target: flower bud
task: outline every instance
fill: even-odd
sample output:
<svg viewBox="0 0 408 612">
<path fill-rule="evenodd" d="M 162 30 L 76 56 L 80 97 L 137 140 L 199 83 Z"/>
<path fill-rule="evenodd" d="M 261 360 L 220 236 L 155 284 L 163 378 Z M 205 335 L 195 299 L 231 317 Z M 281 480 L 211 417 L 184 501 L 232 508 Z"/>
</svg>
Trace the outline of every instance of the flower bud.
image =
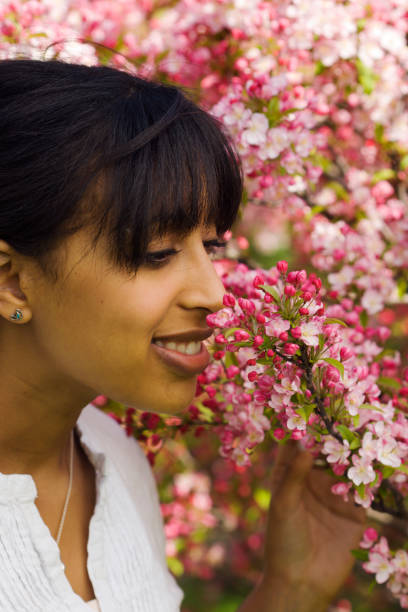
<svg viewBox="0 0 408 612">
<path fill-rule="evenodd" d="M 283 261 L 278 261 L 276 265 L 277 270 L 283 275 L 286 274 L 288 268 L 288 264 L 286 261 L 282 260 Z"/>
<path fill-rule="evenodd" d="M 228 379 L 231 379 L 235 377 L 240 372 L 240 368 L 238 366 L 232 365 L 226 368 L 226 375 Z"/>
<path fill-rule="evenodd" d="M 282 332 L 279 336 L 279 339 L 286 342 L 288 340 L 288 336 L 289 337 L 287 332 L 286 331 Z"/>
<path fill-rule="evenodd" d="M 247 332 L 243 330 L 237 330 L 234 334 L 235 340 L 238 342 L 243 342 L 247 341 L 250 337 L 250 334 Z"/>
<path fill-rule="evenodd" d="M 278 440 L 282 440 L 284 439 L 286 435 L 285 431 L 281 428 L 278 428 L 273 431 L 273 433 L 274 437 Z"/>
<path fill-rule="evenodd" d="M 290 330 L 292 335 L 295 339 L 299 339 L 301 337 L 302 333 L 302 332 L 300 327 L 295 327 Z"/>
<path fill-rule="evenodd" d="M 250 382 L 254 382 L 257 378 L 258 377 L 258 373 L 257 372 L 253 370 L 248 373 L 248 379 Z"/>
<path fill-rule="evenodd" d="M 233 307 L 235 304 L 235 299 L 233 295 L 229 294 L 224 294 L 223 299 L 223 305 L 227 307 Z"/>
<path fill-rule="evenodd" d="M 262 345 L 263 341 L 264 341 L 262 336 L 258 335 L 254 337 L 253 345 L 256 349 L 257 348 L 261 345 Z"/>
<path fill-rule="evenodd" d="M 298 348 L 299 348 L 297 344 L 291 343 L 286 343 L 284 346 L 284 350 L 285 354 L 289 355 L 293 355 L 297 352 Z"/>
<path fill-rule="evenodd" d="M 218 344 L 226 344 L 227 342 L 227 340 L 223 334 L 217 334 L 215 337 L 215 342 Z"/>
<path fill-rule="evenodd" d="M 303 315 L 307 315 L 309 314 L 309 310 L 305 307 L 301 307 L 300 309 L 299 307 L 299 314 Z"/>
<path fill-rule="evenodd" d="M 256 317 L 257 322 L 261 324 L 264 324 L 266 320 L 266 318 L 263 314 L 259 313 Z"/>
<path fill-rule="evenodd" d="M 347 347 L 343 346 L 340 350 L 340 356 L 342 361 L 345 361 L 354 356 L 354 352 L 350 349 Z"/>
<path fill-rule="evenodd" d="M 257 288 L 265 283 L 265 279 L 262 276 L 258 275 L 253 279 L 253 283 L 252 283 L 254 288 Z"/>
<path fill-rule="evenodd" d="M 289 284 L 285 286 L 284 292 L 287 297 L 292 297 L 296 294 L 296 290 L 294 286 Z"/>
</svg>

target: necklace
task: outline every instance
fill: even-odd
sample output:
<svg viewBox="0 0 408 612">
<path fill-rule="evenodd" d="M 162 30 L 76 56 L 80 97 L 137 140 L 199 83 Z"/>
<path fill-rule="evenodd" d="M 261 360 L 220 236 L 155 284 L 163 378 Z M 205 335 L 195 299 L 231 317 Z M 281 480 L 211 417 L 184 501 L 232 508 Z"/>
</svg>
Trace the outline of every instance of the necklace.
<svg viewBox="0 0 408 612">
<path fill-rule="evenodd" d="M 73 454 L 74 446 L 74 435 L 72 429 L 70 440 L 70 450 L 69 473 L 69 482 L 65 500 L 60 521 L 57 534 L 56 541 L 59 546 L 60 540 L 65 520 L 69 502 L 71 494 L 73 477 L 73 462 L 74 452 Z"/>
</svg>

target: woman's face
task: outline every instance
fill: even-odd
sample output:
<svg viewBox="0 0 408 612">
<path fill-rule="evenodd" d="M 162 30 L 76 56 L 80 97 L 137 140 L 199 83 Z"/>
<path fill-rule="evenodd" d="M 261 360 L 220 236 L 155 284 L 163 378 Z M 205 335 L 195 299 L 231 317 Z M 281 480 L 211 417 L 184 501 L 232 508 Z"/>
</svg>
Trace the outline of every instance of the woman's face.
<svg viewBox="0 0 408 612">
<path fill-rule="evenodd" d="M 169 235 L 149 244 L 150 263 L 142 265 L 133 277 L 113 267 L 107 259 L 103 241 L 99 242 L 95 250 L 89 250 L 90 239 L 87 231 L 82 230 L 67 240 L 62 251 L 64 273 L 56 284 L 42 278 L 28 287 L 21 287 L 28 297 L 32 310 L 32 332 L 39 354 L 62 380 L 65 392 L 69 392 L 70 384 L 91 397 L 102 394 L 127 405 L 164 413 L 176 413 L 185 408 L 194 396 L 197 375 L 208 363 L 208 354 L 201 341 L 210 334 L 206 324 L 206 315 L 222 307 L 223 286 L 211 262 L 212 241 L 217 241 L 217 235 L 214 227 L 199 227 L 183 238 Z M 156 253 L 171 249 L 169 253 Z"/>
</svg>

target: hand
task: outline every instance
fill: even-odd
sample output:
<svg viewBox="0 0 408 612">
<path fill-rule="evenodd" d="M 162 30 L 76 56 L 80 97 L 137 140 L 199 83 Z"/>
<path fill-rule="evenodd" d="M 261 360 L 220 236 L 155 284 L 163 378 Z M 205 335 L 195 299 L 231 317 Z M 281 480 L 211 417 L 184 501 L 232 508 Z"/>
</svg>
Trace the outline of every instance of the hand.
<svg viewBox="0 0 408 612">
<path fill-rule="evenodd" d="M 350 550 L 357 547 L 364 531 L 365 511 L 360 507 L 356 507 L 352 501 L 346 502 L 340 497 L 332 494 L 330 488 L 335 481 L 323 469 L 313 468 L 313 458 L 309 452 L 300 450 L 295 442 L 280 446 L 272 475 L 271 490 L 272 494 L 269 512 L 265 548 L 265 568 L 262 586 L 264 597 L 270 598 L 271 605 L 262 609 L 274 611 L 283 610 L 300 612 L 325 610 L 351 571 L 354 560 Z"/>
</svg>

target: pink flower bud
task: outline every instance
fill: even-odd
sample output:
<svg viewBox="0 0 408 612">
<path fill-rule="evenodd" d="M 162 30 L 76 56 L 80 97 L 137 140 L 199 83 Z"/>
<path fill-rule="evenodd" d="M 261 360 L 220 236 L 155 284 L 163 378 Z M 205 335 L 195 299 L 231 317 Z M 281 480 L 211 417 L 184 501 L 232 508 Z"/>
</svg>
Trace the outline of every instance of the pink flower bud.
<svg viewBox="0 0 408 612">
<path fill-rule="evenodd" d="M 107 397 L 103 395 L 99 395 L 92 400 L 92 404 L 98 407 L 102 407 L 106 405 L 108 402 L 109 401 Z"/>
<path fill-rule="evenodd" d="M 284 350 L 285 354 L 289 355 L 293 355 L 297 352 L 298 348 L 299 348 L 297 344 L 291 343 L 286 343 L 284 346 Z"/>
<path fill-rule="evenodd" d="M 256 348 L 258 348 L 263 342 L 264 341 L 262 336 L 258 335 L 254 337 L 253 346 Z"/>
<path fill-rule="evenodd" d="M 332 467 L 334 474 L 338 476 L 342 476 L 345 472 L 347 468 L 347 465 L 345 464 L 336 463 L 332 465 Z"/>
<path fill-rule="evenodd" d="M 261 324 L 264 324 L 266 320 L 266 318 L 263 314 L 259 313 L 256 317 L 257 322 Z"/>
<path fill-rule="evenodd" d="M 286 274 L 288 268 L 288 264 L 286 261 L 282 260 L 283 261 L 278 261 L 276 265 L 277 270 L 283 275 Z"/>
<path fill-rule="evenodd" d="M 364 533 L 364 538 L 368 540 L 373 542 L 377 540 L 378 539 L 378 535 L 377 530 L 372 527 L 370 527 L 366 529 Z"/>
<path fill-rule="evenodd" d="M 268 349 L 267 352 L 267 356 L 271 358 L 274 357 L 275 354 L 273 350 L 272 349 Z"/>
<path fill-rule="evenodd" d="M 288 339 L 288 337 L 289 337 L 287 332 L 285 331 L 283 332 L 279 335 L 280 340 L 285 341 L 285 343 Z"/>
<path fill-rule="evenodd" d="M 292 440 L 299 440 L 303 438 L 306 434 L 306 432 L 301 430 L 293 430 L 290 437 L 291 437 Z"/>
<path fill-rule="evenodd" d="M 213 358 L 216 360 L 221 360 L 225 355 L 225 351 L 216 351 L 215 353 L 214 351 Z"/>
<path fill-rule="evenodd" d="M 256 371 L 252 371 L 248 373 L 248 379 L 250 382 L 254 382 L 257 379 L 258 375 Z"/>
<path fill-rule="evenodd" d="M 241 250 L 245 250 L 248 249 L 249 245 L 249 242 L 247 238 L 243 236 L 238 236 L 236 239 L 237 244 L 238 246 Z"/>
<path fill-rule="evenodd" d="M 302 308 L 299 308 L 299 313 L 302 315 L 308 315 L 309 313 L 309 312 L 308 308 L 304 307 L 300 307 Z"/>
<path fill-rule="evenodd" d="M 231 379 L 235 377 L 240 371 L 239 367 L 235 366 L 236 365 L 232 365 L 226 368 L 226 375 L 228 379 Z"/>
<path fill-rule="evenodd" d="M 250 337 L 250 335 L 248 332 L 241 330 L 237 330 L 234 334 L 235 340 L 238 342 L 243 342 L 247 341 Z"/>
<path fill-rule="evenodd" d="M 336 382 L 340 381 L 340 374 L 338 370 L 333 366 L 329 365 L 326 370 L 326 378 L 331 381 Z"/>
<path fill-rule="evenodd" d="M 268 294 L 265 294 L 264 298 L 264 302 L 267 303 L 271 303 L 272 301 L 272 296 Z"/>
<path fill-rule="evenodd" d="M 251 300 L 243 298 L 238 298 L 238 303 L 242 310 L 247 313 L 252 314 L 255 312 L 255 305 Z"/>
<path fill-rule="evenodd" d="M 292 297 L 296 294 L 296 290 L 294 286 L 289 284 L 285 286 L 284 292 L 287 297 Z"/>
<path fill-rule="evenodd" d="M 354 356 L 354 352 L 350 349 L 347 347 L 343 346 L 340 350 L 340 356 L 342 361 L 345 361 Z"/>
<path fill-rule="evenodd" d="M 302 333 L 302 332 L 300 327 L 295 327 L 290 330 L 292 335 L 295 339 L 299 339 L 301 337 Z"/>
<path fill-rule="evenodd" d="M 337 261 L 339 261 L 345 257 L 346 253 L 344 250 L 345 249 L 334 249 L 333 254 L 334 259 Z"/>
<path fill-rule="evenodd" d="M 256 275 L 254 279 L 252 285 L 253 283 L 253 287 L 257 288 L 265 283 L 265 279 L 260 275 Z"/>
<path fill-rule="evenodd" d="M 303 298 L 305 302 L 309 302 L 312 298 L 312 294 L 310 292 L 306 291 L 302 294 L 302 298 Z"/>
<path fill-rule="evenodd" d="M 296 283 L 297 277 L 298 272 L 296 271 L 290 271 L 287 276 L 287 280 L 288 282 L 293 284 Z"/>
<path fill-rule="evenodd" d="M 223 334 L 217 334 L 215 337 L 215 342 L 218 344 L 223 344 L 227 343 L 227 340 Z"/>
<path fill-rule="evenodd" d="M 273 433 L 274 437 L 278 440 L 280 440 L 284 439 L 286 435 L 285 431 L 281 428 L 278 428 L 273 431 Z"/>
<path fill-rule="evenodd" d="M 235 297 L 230 294 L 225 294 L 223 297 L 223 302 L 224 306 L 229 307 L 233 307 L 235 304 Z"/>
</svg>

